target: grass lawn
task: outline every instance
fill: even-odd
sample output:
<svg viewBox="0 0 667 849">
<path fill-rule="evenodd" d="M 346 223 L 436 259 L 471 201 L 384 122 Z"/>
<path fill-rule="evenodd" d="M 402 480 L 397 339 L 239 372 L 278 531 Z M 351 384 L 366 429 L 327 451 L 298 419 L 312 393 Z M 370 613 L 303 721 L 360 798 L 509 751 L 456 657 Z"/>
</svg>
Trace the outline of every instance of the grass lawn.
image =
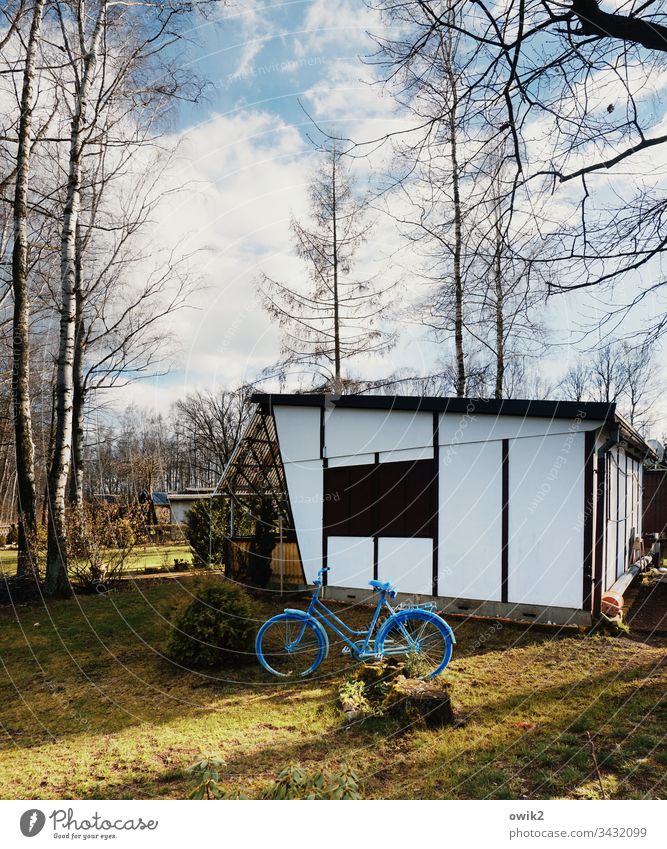
<svg viewBox="0 0 667 849">
<path fill-rule="evenodd" d="M 173 567 L 175 559 L 184 560 L 189 564 L 192 560 L 191 550 L 186 543 L 175 544 L 159 545 L 149 544 L 145 545 L 137 544 L 128 558 L 126 564 L 126 571 L 133 572 L 141 571 L 148 567 Z M 17 554 L 16 550 L 8 550 L 0 549 L 0 571 L 9 574 L 14 574 L 16 569 Z"/>
<path fill-rule="evenodd" d="M 173 614 L 188 598 L 194 582 L 221 580 L 212 576 L 202 579 L 133 582 L 122 592 L 0 611 L 0 795 L 4 798 L 183 798 L 191 786 L 183 770 L 202 752 L 219 753 L 227 763 L 223 785 L 246 796 L 258 795 L 284 766 L 293 762 L 309 768 L 335 767 L 346 761 L 358 772 L 368 798 L 599 798 L 664 797 L 667 756 L 664 745 L 667 728 L 667 670 L 665 645 L 573 632 L 540 630 L 506 623 L 453 621 L 459 643 L 445 677 L 452 682 L 454 701 L 465 722 L 459 727 L 435 731 L 403 729 L 389 720 L 371 720 L 345 728 L 335 698 L 350 661 L 334 648 L 314 680 L 291 684 L 277 683 L 253 662 L 241 670 L 204 675 L 176 668 L 162 657 Z M 368 608 L 357 608 L 349 620 L 366 621 Z M 285 605 L 265 603 L 262 616 Z M 593 747 L 601 776 L 594 768 Z"/>
<path fill-rule="evenodd" d="M 14 574 L 16 569 L 17 553 L 15 549 L 8 549 L 0 548 L 0 571 Z"/>
</svg>

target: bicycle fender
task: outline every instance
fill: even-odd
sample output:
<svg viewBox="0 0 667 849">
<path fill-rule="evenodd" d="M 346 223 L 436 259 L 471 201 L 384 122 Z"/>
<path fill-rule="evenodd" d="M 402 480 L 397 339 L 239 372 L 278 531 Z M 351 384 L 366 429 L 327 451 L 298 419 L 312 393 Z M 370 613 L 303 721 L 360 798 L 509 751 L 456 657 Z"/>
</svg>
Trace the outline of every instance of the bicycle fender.
<svg viewBox="0 0 667 849">
<path fill-rule="evenodd" d="M 283 613 L 311 622 L 315 628 L 317 628 L 323 638 L 325 646 L 323 660 L 327 659 L 329 652 L 330 645 L 328 635 L 325 629 L 319 621 L 315 617 L 303 610 L 286 608 Z"/>
</svg>

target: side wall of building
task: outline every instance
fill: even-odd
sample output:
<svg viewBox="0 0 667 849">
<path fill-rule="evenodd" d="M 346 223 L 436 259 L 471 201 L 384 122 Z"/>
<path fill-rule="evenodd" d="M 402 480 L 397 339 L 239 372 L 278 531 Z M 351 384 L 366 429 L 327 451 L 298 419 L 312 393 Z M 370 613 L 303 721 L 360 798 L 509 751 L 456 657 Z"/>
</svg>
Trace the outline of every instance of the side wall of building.
<svg viewBox="0 0 667 849">
<path fill-rule="evenodd" d="M 603 590 L 608 590 L 630 565 L 632 538 L 640 537 L 642 533 L 642 496 L 643 468 L 640 461 L 628 453 L 622 445 L 616 445 L 610 449 L 606 456 L 606 509 L 607 523 L 605 539 Z"/>
<path fill-rule="evenodd" d="M 328 582 L 333 586 L 365 590 L 370 579 L 391 580 L 404 593 L 519 606 L 532 605 L 579 610 L 587 605 L 584 563 L 595 533 L 592 517 L 592 465 L 587 467 L 587 451 L 592 457 L 592 442 L 585 434 L 599 429 L 601 422 L 436 413 L 274 405 L 274 413 L 300 551 L 309 581 L 323 561 L 330 567 Z"/>
</svg>

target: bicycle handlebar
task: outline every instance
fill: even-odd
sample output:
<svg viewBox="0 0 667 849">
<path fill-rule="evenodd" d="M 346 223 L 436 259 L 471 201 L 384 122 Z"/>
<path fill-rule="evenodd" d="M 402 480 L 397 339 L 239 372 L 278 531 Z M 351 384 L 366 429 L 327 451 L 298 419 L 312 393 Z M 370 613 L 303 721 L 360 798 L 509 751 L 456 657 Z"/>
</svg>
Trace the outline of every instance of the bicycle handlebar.
<svg viewBox="0 0 667 849">
<path fill-rule="evenodd" d="M 330 567 L 322 567 L 317 573 L 316 577 L 313 581 L 313 585 L 317 587 L 317 586 L 321 586 L 322 582 L 321 577 L 326 572 L 330 571 Z"/>
</svg>

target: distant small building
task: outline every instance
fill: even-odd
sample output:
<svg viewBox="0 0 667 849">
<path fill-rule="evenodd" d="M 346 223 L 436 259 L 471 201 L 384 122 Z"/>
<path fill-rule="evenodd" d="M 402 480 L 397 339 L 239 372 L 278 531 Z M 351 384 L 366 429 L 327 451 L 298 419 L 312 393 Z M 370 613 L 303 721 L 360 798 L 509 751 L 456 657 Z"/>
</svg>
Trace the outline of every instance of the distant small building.
<svg viewBox="0 0 667 849">
<path fill-rule="evenodd" d="M 169 497 L 166 492 L 154 492 L 151 493 L 151 503 L 156 525 L 172 524 L 170 501 Z"/>
<path fill-rule="evenodd" d="M 211 489 L 203 491 L 203 490 L 188 491 L 184 493 L 169 493 L 167 497 L 171 512 L 171 524 L 185 524 L 187 520 L 187 514 L 195 502 L 211 498 L 213 493 Z"/>
</svg>

